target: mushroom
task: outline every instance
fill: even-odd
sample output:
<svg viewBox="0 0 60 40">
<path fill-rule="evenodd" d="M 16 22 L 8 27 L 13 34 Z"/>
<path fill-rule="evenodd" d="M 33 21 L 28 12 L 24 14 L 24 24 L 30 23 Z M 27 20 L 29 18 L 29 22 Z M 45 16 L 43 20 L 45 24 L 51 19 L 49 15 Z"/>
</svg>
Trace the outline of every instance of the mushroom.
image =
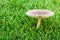
<svg viewBox="0 0 60 40">
<path fill-rule="evenodd" d="M 49 10 L 30 10 L 26 12 L 26 15 L 31 17 L 36 18 L 38 19 L 37 26 L 37 28 L 39 28 L 41 21 L 42 18 L 48 18 L 54 15 L 54 12 L 53 12 Z"/>
</svg>

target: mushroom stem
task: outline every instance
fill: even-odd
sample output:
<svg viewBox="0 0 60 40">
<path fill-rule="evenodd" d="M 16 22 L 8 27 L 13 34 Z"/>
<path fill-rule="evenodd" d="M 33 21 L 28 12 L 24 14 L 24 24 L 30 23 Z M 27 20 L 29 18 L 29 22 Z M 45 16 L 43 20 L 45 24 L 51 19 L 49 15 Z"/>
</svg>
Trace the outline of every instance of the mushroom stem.
<svg viewBox="0 0 60 40">
<path fill-rule="evenodd" d="M 38 28 L 39 28 L 41 21 L 42 20 L 38 18 L 37 27 Z"/>
</svg>

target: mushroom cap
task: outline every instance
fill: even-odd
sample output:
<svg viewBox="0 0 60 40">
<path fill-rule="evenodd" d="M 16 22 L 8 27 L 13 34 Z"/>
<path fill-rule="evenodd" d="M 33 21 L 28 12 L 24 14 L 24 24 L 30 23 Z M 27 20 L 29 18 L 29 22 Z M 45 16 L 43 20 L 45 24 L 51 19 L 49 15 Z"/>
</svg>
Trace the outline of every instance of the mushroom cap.
<svg viewBox="0 0 60 40">
<path fill-rule="evenodd" d="M 54 12 L 47 10 L 30 10 L 26 12 L 26 16 L 27 15 L 34 18 L 46 18 L 50 17 L 54 15 Z"/>
</svg>

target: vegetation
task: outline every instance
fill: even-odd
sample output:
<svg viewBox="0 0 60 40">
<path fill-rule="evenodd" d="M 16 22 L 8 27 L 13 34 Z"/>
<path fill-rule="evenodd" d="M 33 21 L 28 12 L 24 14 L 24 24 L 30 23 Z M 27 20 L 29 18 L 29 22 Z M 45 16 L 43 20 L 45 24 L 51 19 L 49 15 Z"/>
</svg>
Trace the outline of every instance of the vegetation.
<svg viewBox="0 0 60 40">
<path fill-rule="evenodd" d="M 0 0 L 0 40 L 60 40 L 60 1 L 58 0 Z M 52 17 L 45 19 L 42 20 L 41 26 L 37 29 L 36 26 L 37 19 L 30 17 L 27 16 L 26 13 L 28 10 L 32 10 L 33 9 L 47 9 L 53 11 L 55 15 Z"/>
</svg>

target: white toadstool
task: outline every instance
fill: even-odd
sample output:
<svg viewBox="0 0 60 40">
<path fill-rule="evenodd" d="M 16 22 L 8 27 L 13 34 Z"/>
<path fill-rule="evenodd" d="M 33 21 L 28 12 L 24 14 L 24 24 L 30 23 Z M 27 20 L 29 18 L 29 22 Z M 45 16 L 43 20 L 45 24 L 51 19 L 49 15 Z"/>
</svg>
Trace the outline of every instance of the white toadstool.
<svg viewBox="0 0 60 40">
<path fill-rule="evenodd" d="M 50 17 L 54 15 L 54 12 L 47 10 L 30 10 L 26 12 L 26 16 L 27 15 L 31 17 L 39 19 L 38 20 L 37 24 L 37 28 L 38 28 L 41 22 L 41 18 L 46 18 Z"/>
</svg>

